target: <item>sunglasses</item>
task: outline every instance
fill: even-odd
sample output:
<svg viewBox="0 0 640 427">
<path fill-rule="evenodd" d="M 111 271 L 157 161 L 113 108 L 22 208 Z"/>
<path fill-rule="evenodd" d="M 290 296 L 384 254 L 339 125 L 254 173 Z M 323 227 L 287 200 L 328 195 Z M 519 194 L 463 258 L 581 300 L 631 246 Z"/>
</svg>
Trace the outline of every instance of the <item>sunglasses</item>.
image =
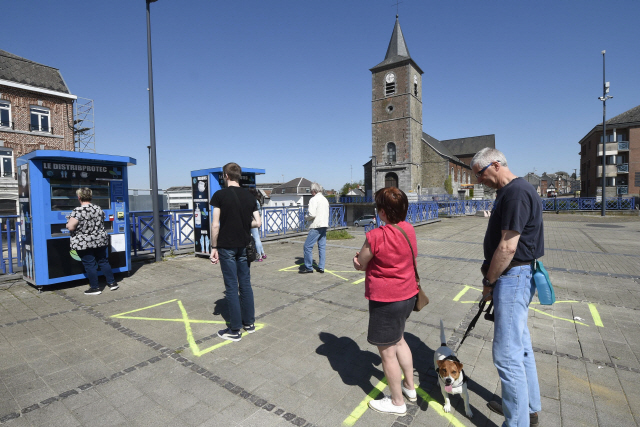
<svg viewBox="0 0 640 427">
<path fill-rule="evenodd" d="M 483 168 L 476 174 L 475 175 L 475 176 L 478 180 L 488 168 L 495 163 L 499 163 L 499 161 L 495 161 L 488 164 L 488 165 Z"/>
</svg>

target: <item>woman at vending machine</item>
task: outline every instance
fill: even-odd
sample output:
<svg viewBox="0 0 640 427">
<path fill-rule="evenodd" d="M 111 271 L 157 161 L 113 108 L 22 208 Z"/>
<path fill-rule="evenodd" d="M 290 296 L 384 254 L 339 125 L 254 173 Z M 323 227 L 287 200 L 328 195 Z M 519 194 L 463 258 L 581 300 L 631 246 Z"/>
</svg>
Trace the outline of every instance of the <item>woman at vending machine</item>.
<svg viewBox="0 0 640 427">
<path fill-rule="evenodd" d="M 79 188 L 76 192 L 80 205 L 70 213 L 66 227 L 70 232 L 70 248 L 76 251 L 81 259 L 90 285 L 89 289 L 85 290 L 85 295 L 98 295 L 102 292 L 98 283 L 98 266 L 104 275 L 110 290 L 114 291 L 119 287 L 114 277 L 108 258 L 108 249 L 109 239 L 104 226 L 105 214 L 100 207 L 92 204 L 92 190 L 88 188 Z"/>
</svg>

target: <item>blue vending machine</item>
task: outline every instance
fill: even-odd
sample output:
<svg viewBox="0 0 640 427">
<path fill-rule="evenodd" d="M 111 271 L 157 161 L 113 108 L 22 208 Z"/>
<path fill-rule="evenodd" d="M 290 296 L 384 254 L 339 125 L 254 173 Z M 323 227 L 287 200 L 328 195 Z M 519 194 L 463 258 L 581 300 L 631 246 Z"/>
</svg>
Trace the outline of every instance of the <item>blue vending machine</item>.
<svg viewBox="0 0 640 427">
<path fill-rule="evenodd" d="M 210 237 L 211 227 L 211 207 L 209 203 L 214 193 L 225 186 L 221 167 L 191 171 L 192 187 L 194 230 L 195 256 L 209 256 Z M 240 185 L 243 187 L 256 187 L 256 175 L 265 174 L 265 169 L 242 168 L 242 175 Z"/>
<path fill-rule="evenodd" d="M 85 278 L 83 265 L 78 256 L 70 248 L 70 235 L 66 227 L 67 217 L 75 207 L 80 205 L 75 192 L 80 187 L 90 187 L 93 193 L 92 203 L 100 207 L 106 213 L 105 228 L 110 236 L 109 260 L 114 273 L 130 271 L 131 262 L 130 247 L 130 229 L 128 213 L 128 199 L 127 166 L 136 165 L 136 160 L 129 157 L 54 150 L 37 150 L 17 158 L 21 231 L 24 280 L 37 287 L 41 290 L 43 286 Z"/>
</svg>

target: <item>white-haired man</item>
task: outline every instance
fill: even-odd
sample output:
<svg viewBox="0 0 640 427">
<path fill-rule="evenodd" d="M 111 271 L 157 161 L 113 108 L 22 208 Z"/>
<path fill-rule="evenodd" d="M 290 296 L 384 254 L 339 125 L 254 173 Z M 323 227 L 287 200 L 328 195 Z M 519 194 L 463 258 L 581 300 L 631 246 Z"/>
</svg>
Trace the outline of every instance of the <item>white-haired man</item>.
<svg viewBox="0 0 640 427">
<path fill-rule="evenodd" d="M 488 403 L 489 409 L 506 417 L 503 427 L 513 427 L 538 426 L 538 413 L 541 409 L 540 392 L 535 359 L 529 330 L 527 325 L 528 307 L 535 293 L 535 285 L 532 281 L 532 262 L 544 255 L 544 244 L 541 200 L 533 186 L 522 178 L 516 176 L 507 168 L 507 161 L 503 153 L 493 148 L 484 148 L 475 155 L 471 162 L 471 167 L 479 183 L 498 190 L 484 239 L 483 295 L 487 301 L 493 299 L 495 319 L 492 351 L 494 364 L 498 371 L 502 387 L 502 404 L 493 401 Z"/>
<path fill-rule="evenodd" d="M 326 237 L 326 233 L 329 223 L 329 201 L 322 195 L 323 189 L 318 183 L 314 182 L 311 186 L 311 193 L 313 197 L 310 199 L 308 207 L 308 220 L 312 220 L 307 238 L 304 245 L 304 265 L 300 270 L 300 274 L 309 273 L 313 273 L 313 260 L 312 251 L 316 241 L 318 245 L 319 258 L 317 268 L 318 273 L 324 273 L 325 261 Z"/>
</svg>

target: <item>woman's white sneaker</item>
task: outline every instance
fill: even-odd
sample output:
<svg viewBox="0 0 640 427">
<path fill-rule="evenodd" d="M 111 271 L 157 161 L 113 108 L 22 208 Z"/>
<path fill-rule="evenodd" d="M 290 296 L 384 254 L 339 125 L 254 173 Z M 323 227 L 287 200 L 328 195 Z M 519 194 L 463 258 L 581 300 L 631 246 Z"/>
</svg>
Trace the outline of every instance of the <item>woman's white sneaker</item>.
<svg viewBox="0 0 640 427">
<path fill-rule="evenodd" d="M 407 408 L 405 403 L 399 406 L 394 405 L 390 396 L 385 396 L 380 400 L 373 400 L 369 401 L 368 406 L 372 409 L 378 412 L 392 414 L 402 416 L 407 413 Z"/>
<path fill-rule="evenodd" d="M 404 381 L 401 382 L 402 391 L 404 395 L 409 401 L 413 402 L 417 401 L 417 393 L 415 389 L 413 390 L 408 389 L 404 387 Z"/>
</svg>

